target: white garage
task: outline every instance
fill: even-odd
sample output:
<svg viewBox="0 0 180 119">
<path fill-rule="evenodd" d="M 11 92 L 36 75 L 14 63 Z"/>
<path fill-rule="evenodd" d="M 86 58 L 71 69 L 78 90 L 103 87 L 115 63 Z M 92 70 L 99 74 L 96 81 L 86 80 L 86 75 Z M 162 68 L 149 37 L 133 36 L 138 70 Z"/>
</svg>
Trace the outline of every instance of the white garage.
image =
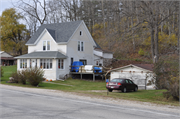
<svg viewBox="0 0 180 119">
<path fill-rule="evenodd" d="M 151 82 L 154 82 L 155 76 L 153 72 L 153 64 L 131 64 L 129 65 L 113 69 L 109 72 L 111 72 L 110 75 L 110 80 L 114 79 L 115 78 L 124 78 L 131 79 L 134 83 L 138 85 L 139 88 L 144 89 L 155 89 L 155 87 L 153 83 Z"/>
</svg>

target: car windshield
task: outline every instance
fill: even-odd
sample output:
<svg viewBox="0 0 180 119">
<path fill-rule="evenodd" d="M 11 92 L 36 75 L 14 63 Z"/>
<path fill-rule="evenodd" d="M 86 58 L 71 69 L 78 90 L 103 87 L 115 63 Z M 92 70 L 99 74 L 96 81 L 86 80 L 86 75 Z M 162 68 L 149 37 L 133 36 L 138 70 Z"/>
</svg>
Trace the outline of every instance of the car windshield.
<svg viewBox="0 0 180 119">
<path fill-rule="evenodd" d="M 122 79 L 112 79 L 111 82 L 122 82 L 124 80 Z"/>
</svg>

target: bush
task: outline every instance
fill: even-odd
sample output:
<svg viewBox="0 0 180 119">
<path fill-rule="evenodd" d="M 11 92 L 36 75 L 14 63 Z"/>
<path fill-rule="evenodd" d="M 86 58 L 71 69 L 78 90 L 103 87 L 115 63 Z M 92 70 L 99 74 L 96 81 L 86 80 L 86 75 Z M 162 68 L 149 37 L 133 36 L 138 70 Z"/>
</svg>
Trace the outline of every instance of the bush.
<svg viewBox="0 0 180 119">
<path fill-rule="evenodd" d="M 19 79 L 20 75 L 19 76 L 20 71 L 18 71 L 11 74 L 12 79 L 9 81 L 12 83 L 19 83 Z"/>
<path fill-rule="evenodd" d="M 18 78 L 19 83 L 26 84 L 26 79 L 27 81 L 26 77 L 27 79 L 26 74 L 27 73 L 26 70 L 21 70 L 23 71 L 19 71 L 18 76 L 19 74 L 19 80 Z"/>
<path fill-rule="evenodd" d="M 1 75 L 0 73 L 1 77 L 3 77 L 3 73 L 4 73 L 2 66 L 0 66 L 1 68 Z"/>
<path fill-rule="evenodd" d="M 30 69 L 26 69 L 26 78 L 29 83 L 33 86 L 36 86 L 44 80 L 43 75 L 44 75 L 44 71 L 40 68 L 28 68 Z"/>
<path fill-rule="evenodd" d="M 164 61 L 165 59 L 166 61 L 166 58 L 162 58 L 164 59 L 162 60 L 160 60 L 155 64 L 154 68 L 154 72 L 156 75 L 156 79 L 155 84 L 157 89 L 167 89 L 167 92 L 165 92 L 164 91 L 163 96 L 167 98 L 167 99 L 172 96 L 174 99 L 179 100 L 179 65 L 176 64 L 178 64 L 178 60 L 173 60 L 173 61 L 168 63 Z"/>
<path fill-rule="evenodd" d="M 177 77 L 171 76 L 169 82 L 168 80 L 169 84 L 167 87 L 167 90 L 169 90 L 162 95 L 168 99 L 171 95 L 175 100 L 179 100 L 179 77 Z"/>
<path fill-rule="evenodd" d="M 40 68 L 27 68 L 27 69 L 19 71 L 16 72 L 11 74 L 12 79 L 11 82 L 14 83 L 19 83 L 26 84 L 26 81 L 29 82 L 30 85 L 35 86 L 36 86 L 44 80 L 43 75 L 44 75 L 44 71 Z"/>
<path fill-rule="evenodd" d="M 26 84 L 26 70 L 21 70 L 23 71 L 18 71 L 11 74 L 11 78 L 12 77 L 9 82 L 14 83 L 19 83 Z"/>
<path fill-rule="evenodd" d="M 140 56 L 144 56 L 145 53 L 142 49 L 141 47 L 140 50 L 139 49 L 138 53 Z"/>
</svg>

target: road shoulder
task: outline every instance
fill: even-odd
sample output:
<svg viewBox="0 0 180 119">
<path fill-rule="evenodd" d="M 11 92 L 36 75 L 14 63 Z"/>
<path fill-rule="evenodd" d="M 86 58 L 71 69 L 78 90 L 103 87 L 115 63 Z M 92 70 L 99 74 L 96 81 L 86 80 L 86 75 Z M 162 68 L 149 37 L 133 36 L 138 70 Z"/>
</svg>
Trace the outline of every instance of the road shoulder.
<svg viewBox="0 0 180 119">
<path fill-rule="evenodd" d="M 150 103 L 148 102 L 132 101 L 120 99 L 116 99 L 109 97 L 110 98 L 100 96 L 86 95 L 86 94 L 70 92 L 66 92 L 58 90 L 46 89 L 30 88 L 22 87 L 12 86 L 0 84 L 0 86 L 1 88 L 16 91 L 21 91 L 25 92 L 34 93 L 41 95 L 45 95 L 58 96 L 66 98 L 66 97 L 68 98 L 84 100 L 91 101 L 98 103 L 114 104 L 115 105 L 123 106 L 137 108 L 137 109 L 140 108 L 160 111 L 167 112 L 180 113 L 180 106 L 163 105 Z"/>
</svg>

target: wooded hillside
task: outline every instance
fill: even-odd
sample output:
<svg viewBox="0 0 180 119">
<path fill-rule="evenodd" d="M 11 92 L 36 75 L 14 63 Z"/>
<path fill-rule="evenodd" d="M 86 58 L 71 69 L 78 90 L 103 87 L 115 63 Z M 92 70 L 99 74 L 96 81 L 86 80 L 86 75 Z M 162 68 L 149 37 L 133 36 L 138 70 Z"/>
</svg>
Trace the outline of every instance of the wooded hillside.
<svg viewBox="0 0 180 119">
<path fill-rule="evenodd" d="M 43 0 L 34 0 L 30 1 L 24 0 L 19 0 L 14 6 L 21 11 L 21 15 L 24 16 L 25 21 L 31 35 L 33 35 L 41 24 L 66 22 L 69 21 L 84 20 L 87 26 L 95 41 L 104 49 L 114 52 L 114 58 L 146 58 L 150 59 L 155 62 L 162 56 L 172 54 L 178 54 L 178 28 L 179 10 L 180 2 L 176 1 L 135 1 L 113 0 L 114 1 L 100 0 L 95 1 L 93 0 Z"/>
</svg>

